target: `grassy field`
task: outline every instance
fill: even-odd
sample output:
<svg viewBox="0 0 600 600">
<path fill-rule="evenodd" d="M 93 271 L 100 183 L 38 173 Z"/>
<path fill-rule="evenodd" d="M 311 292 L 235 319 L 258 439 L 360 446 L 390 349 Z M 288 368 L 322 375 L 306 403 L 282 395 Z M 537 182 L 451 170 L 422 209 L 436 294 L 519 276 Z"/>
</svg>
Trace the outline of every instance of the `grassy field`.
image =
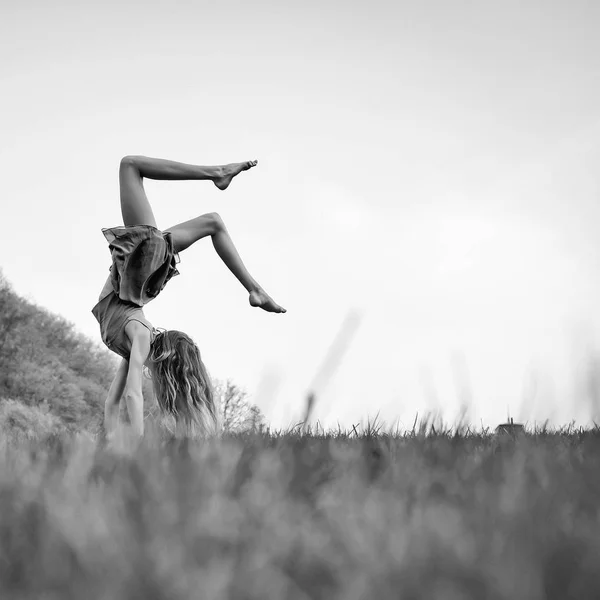
<svg viewBox="0 0 600 600">
<path fill-rule="evenodd" d="M 204 442 L 168 439 L 151 431 L 138 449 L 110 448 L 88 436 L 52 435 L 29 441 L 23 434 L 6 435 L 0 449 L 0 599 L 261 599 L 467 599 L 596 599 L 600 597 L 600 430 L 533 431 L 518 439 L 461 431 L 434 432 L 426 426 L 403 435 L 366 432 L 247 434 Z"/>
</svg>

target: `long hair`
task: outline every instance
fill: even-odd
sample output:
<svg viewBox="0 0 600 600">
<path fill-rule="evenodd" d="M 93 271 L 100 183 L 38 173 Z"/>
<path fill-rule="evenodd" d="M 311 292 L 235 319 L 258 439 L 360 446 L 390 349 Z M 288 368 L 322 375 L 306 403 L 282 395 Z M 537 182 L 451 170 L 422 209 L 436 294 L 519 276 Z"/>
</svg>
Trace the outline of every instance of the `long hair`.
<svg viewBox="0 0 600 600">
<path fill-rule="evenodd" d="M 197 433 L 204 435 L 217 434 L 219 428 L 213 388 L 206 368 L 201 358 L 199 348 L 187 334 L 176 330 L 158 331 L 151 345 L 148 366 L 152 379 L 153 390 L 162 413 L 174 417 L 178 431 L 193 435 Z"/>
</svg>

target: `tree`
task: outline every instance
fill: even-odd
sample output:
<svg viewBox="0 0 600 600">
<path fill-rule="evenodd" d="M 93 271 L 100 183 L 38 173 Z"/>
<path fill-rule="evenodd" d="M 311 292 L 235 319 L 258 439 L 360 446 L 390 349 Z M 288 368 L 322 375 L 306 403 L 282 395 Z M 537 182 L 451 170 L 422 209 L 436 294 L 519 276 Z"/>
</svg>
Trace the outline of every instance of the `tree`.
<svg viewBox="0 0 600 600">
<path fill-rule="evenodd" d="M 229 433 L 238 433 L 248 431 L 262 431 L 266 426 L 266 421 L 263 414 L 258 407 L 249 401 L 247 393 L 241 389 L 230 380 L 224 382 L 219 381 L 214 384 L 215 398 L 220 414 L 223 431 Z"/>
<path fill-rule="evenodd" d="M 27 320 L 27 314 L 23 309 L 22 302 L 3 275 L 0 270 L 0 360 L 8 362 L 13 355 L 16 347 L 14 334 L 20 325 Z"/>
<path fill-rule="evenodd" d="M 10 399 L 32 408 L 46 408 L 63 424 L 74 429 L 96 428 L 103 416 L 103 404 L 116 367 L 115 360 L 109 351 L 102 348 L 75 330 L 74 326 L 65 319 L 29 302 L 15 293 L 0 269 L 0 400 Z"/>
</svg>

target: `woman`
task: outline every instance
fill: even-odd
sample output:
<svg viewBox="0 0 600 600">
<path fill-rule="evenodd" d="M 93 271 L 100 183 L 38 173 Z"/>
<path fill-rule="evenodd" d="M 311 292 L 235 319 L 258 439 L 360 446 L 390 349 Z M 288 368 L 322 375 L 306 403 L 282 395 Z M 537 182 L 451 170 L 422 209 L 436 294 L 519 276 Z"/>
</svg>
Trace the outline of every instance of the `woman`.
<svg viewBox="0 0 600 600">
<path fill-rule="evenodd" d="M 175 417 L 178 425 L 208 433 L 216 431 L 217 418 L 211 383 L 197 346 L 185 333 L 176 330 L 158 331 L 146 320 L 142 307 L 159 294 L 171 277 L 177 274 L 178 254 L 200 239 L 210 236 L 218 255 L 249 293 L 249 304 L 270 312 L 281 313 L 287 312 L 273 300 L 250 275 L 242 261 L 220 216 L 216 213 L 209 213 L 161 231 L 157 229 L 155 219 L 143 186 L 143 177 L 159 180 L 210 180 L 221 190 L 225 190 L 238 174 L 257 165 L 257 161 L 207 167 L 139 156 L 126 156 L 121 160 L 119 173 L 121 208 L 124 226 L 103 230 L 112 254 L 111 272 L 92 312 L 99 322 L 103 342 L 123 358 L 109 391 L 105 406 L 105 427 L 107 436 L 111 437 L 118 424 L 120 398 L 124 392 L 132 429 L 141 437 L 144 431 L 142 385 L 142 369 L 146 365 L 152 375 L 154 391 L 162 411 Z"/>
</svg>

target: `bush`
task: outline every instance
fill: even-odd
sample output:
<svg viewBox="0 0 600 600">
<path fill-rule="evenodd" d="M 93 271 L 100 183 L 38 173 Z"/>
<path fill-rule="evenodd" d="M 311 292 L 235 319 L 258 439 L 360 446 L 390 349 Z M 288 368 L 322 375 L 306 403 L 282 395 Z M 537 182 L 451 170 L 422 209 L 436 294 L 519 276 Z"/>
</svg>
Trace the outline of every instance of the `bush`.
<svg viewBox="0 0 600 600">
<path fill-rule="evenodd" d="M 66 429 L 60 418 L 50 412 L 48 405 L 44 404 L 37 406 L 27 406 L 18 401 L 7 399 L 0 399 L 0 430 L 5 440 L 8 437 L 15 437 L 30 439 L 42 439 L 54 434 L 63 433 Z"/>
</svg>

